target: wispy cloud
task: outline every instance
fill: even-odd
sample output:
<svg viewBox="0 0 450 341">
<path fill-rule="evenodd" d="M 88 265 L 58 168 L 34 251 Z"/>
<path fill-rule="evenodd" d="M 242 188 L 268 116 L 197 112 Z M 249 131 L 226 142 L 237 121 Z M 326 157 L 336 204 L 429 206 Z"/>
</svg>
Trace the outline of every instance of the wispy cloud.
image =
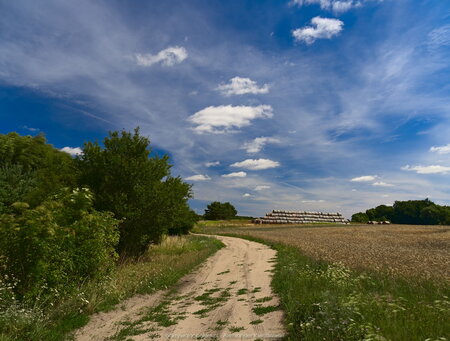
<svg viewBox="0 0 450 341">
<path fill-rule="evenodd" d="M 450 172 L 450 167 L 438 165 L 423 166 L 417 165 L 419 166 L 413 166 L 407 165 L 403 167 L 401 167 L 401 170 L 408 171 L 414 171 L 419 174 L 445 174 L 449 172 Z"/>
<path fill-rule="evenodd" d="M 433 49 L 436 48 L 446 46 L 450 46 L 450 25 L 445 25 L 432 30 L 428 35 L 428 43 L 429 47 Z"/>
<path fill-rule="evenodd" d="M 21 127 L 21 128 L 32 132 L 37 132 L 41 130 L 38 128 L 29 127 L 26 125 L 22 126 Z"/>
<path fill-rule="evenodd" d="M 322 199 L 318 200 L 304 200 L 300 201 L 303 203 L 322 203 L 326 201 Z"/>
<path fill-rule="evenodd" d="M 353 178 L 349 181 L 356 182 L 369 182 L 373 181 L 378 177 L 375 175 L 365 175 L 367 176 L 362 176 Z"/>
<path fill-rule="evenodd" d="M 249 94 L 264 94 L 269 92 L 269 84 L 264 84 L 263 86 L 259 87 L 257 83 L 249 78 L 235 77 L 231 79 L 230 78 L 230 82 L 226 84 L 221 84 L 216 88 L 225 96 L 238 95 Z"/>
<path fill-rule="evenodd" d="M 307 5 L 319 5 L 322 10 L 328 10 L 338 14 L 346 12 L 353 8 L 361 7 L 364 3 L 369 1 L 367 0 L 292 0 L 290 3 L 291 6 L 297 6 L 299 7 Z M 375 1 L 384 1 L 382 0 L 372 0 Z"/>
<path fill-rule="evenodd" d="M 258 137 L 253 140 L 253 141 L 245 143 L 243 147 L 246 151 L 246 152 L 251 154 L 260 152 L 266 144 L 271 143 L 279 143 L 280 141 L 281 140 L 275 138 L 269 137 Z"/>
<path fill-rule="evenodd" d="M 182 62 L 188 57 L 188 53 L 184 47 L 174 46 L 175 47 L 170 47 L 163 50 L 159 52 L 155 55 L 149 54 L 136 54 L 135 56 L 136 62 L 139 66 L 143 66 L 148 67 L 153 65 L 157 63 L 160 63 L 165 66 L 173 66 Z"/>
<path fill-rule="evenodd" d="M 261 170 L 279 167 L 280 163 L 279 162 L 268 159 L 248 159 L 243 161 L 234 163 L 230 166 L 232 167 L 241 168 L 252 170 Z"/>
<path fill-rule="evenodd" d="M 193 175 L 185 178 L 185 180 L 190 181 L 208 181 L 212 179 L 207 175 L 199 174 L 195 175 Z"/>
<path fill-rule="evenodd" d="M 205 165 L 207 167 L 213 167 L 218 166 L 220 165 L 220 161 L 213 161 L 209 162 L 206 162 Z"/>
<path fill-rule="evenodd" d="M 271 118 L 273 115 L 273 110 L 270 105 L 248 106 L 241 106 L 223 105 L 221 106 L 211 106 L 197 112 L 188 118 L 189 121 L 197 125 L 194 130 L 199 133 L 221 133 L 226 132 L 233 128 L 241 128 L 250 125 L 252 120 L 259 118 Z"/>
<path fill-rule="evenodd" d="M 379 181 L 381 182 L 376 182 L 372 184 L 372 186 L 381 187 L 392 187 L 395 185 L 383 182 Z"/>
<path fill-rule="evenodd" d="M 69 154 L 73 156 L 80 155 L 83 153 L 82 149 L 78 147 L 70 147 L 66 146 L 61 149 L 60 150 Z"/>
<path fill-rule="evenodd" d="M 254 190 L 256 191 L 260 191 L 268 189 L 272 188 L 271 187 L 267 185 L 259 185 L 255 187 Z"/>
<path fill-rule="evenodd" d="M 342 31 L 344 24 L 341 20 L 337 19 L 329 18 L 315 17 L 311 20 L 312 26 L 308 26 L 301 28 L 296 29 L 291 32 L 296 41 L 303 42 L 309 45 L 313 43 L 318 39 L 330 39 L 335 36 L 336 36 Z"/>
<path fill-rule="evenodd" d="M 239 171 L 241 172 L 234 172 L 227 174 L 223 174 L 222 177 L 227 178 L 242 178 L 247 176 L 247 173 L 243 171 Z"/>
<path fill-rule="evenodd" d="M 434 152 L 438 154 L 446 154 L 450 153 L 450 144 L 446 144 L 448 145 L 440 146 L 432 146 L 429 151 L 432 152 Z"/>
</svg>

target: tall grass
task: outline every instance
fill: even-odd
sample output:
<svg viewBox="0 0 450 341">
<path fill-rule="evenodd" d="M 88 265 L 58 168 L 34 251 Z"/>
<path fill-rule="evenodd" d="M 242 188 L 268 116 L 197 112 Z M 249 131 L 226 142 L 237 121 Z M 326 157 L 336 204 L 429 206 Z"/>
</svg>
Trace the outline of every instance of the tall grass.
<svg viewBox="0 0 450 341">
<path fill-rule="evenodd" d="M 100 281 L 86 283 L 69 296 L 61 297 L 56 292 L 52 297 L 45 300 L 32 302 L 19 302 L 14 296 L 11 288 L 4 285 L 0 282 L 0 341 L 33 340 L 44 340 L 53 341 L 62 340 L 73 330 L 87 323 L 91 314 L 97 312 L 111 309 L 120 302 L 136 294 L 144 294 L 167 288 L 177 282 L 179 278 L 186 274 L 223 246 L 217 239 L 195 236 L 165 237 L 160 245 L 151 246 L 145 254 L 140 259 L 133 261 L 125 261 L 119 264 L 113 275 Z"/>
</svg>

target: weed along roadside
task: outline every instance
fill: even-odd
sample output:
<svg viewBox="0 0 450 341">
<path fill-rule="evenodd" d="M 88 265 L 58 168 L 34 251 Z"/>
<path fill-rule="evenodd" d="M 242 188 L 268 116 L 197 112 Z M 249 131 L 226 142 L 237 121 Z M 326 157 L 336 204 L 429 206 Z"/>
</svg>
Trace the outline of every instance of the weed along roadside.
<svg viewBox="0 0 450 341">
<path fill-rule="evenodd" d="M 1 331 L 0 340 L 4 341 L 21 340 L 52 341 L 63 340 L 75 329 L 87 324 L 91 315 L 98 312 L 111 310 L 115 307 L 121 307 L 121 302 L 138 294 L 143 295 L 171 287 L 182 277 L 191 271 L 222 247 L 224 246 L 220 241 L 214 238 L 198 236 L 174 236 L 165 238 L 160 245 L 151 246 L 148 251 L 136 261 L 128 261 L 118 266 L 115 272 L 101 282 L 87 283 L 81 287 L 72 296 L 61 299 L 59 303 L 50 308 L 42 309 L 38 302 L 33 306 L 20 305 L 14 301 L 10 301 L 10 306 L 4 310 L 0 316 Z"/>
<path fill-rule="evenodd" d="M 222 229 L 222 235 L 231 236 L 264 243 L 278 251 L 272 284 L 275 293 L 280 297 L 281 307 L 285 313 L 285 321 L 289 334 L 289 338 L 295 340 L 419 340 L 447 340 L 450 333 L 450 325 L 448 317 L 450 315 L 449 286 L 444 282 L 405 278 L 371 270 L 353 269 L 339 262 L 322 261 L 305 256 L 298 247 L 288 245 L 273 241 L 262 232 L 256 238 L 246 228 L 234 228 Z M 212 229 L 210 233 L 218 233 L 217 229 Z M 203 229 L 204 234 L 209 229 Z"/>
</svg>

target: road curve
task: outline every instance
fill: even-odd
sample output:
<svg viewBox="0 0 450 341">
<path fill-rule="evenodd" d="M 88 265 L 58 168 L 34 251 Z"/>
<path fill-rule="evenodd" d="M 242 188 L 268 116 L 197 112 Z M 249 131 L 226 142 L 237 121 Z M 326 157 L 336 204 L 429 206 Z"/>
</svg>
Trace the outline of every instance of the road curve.
<svg viewBox="0 0 450 341">
<path fill-rule="evenodd" d="M 239 238 L 215 236 L 226 245 L 212 256 L 195 271 L 181 279 L 175 290 L 159 292 L 151 295 L 136 296 L 123 303 L 120 309 L 111 312 L 96 314 L 87 325 L 75 334 L 76 341 L 99 340 L 120 340 L 119 335 L 127 335 L 125 340 L 165 340 L 169 339 L 192 340 L 202 339 L 219 340 L 279 340 L 286 334 L 282 323 L 283 315 L 279 307 L 279 299 L 273 293 L 270 286 L 276 252 L 265 245 Z"/>
</svg>

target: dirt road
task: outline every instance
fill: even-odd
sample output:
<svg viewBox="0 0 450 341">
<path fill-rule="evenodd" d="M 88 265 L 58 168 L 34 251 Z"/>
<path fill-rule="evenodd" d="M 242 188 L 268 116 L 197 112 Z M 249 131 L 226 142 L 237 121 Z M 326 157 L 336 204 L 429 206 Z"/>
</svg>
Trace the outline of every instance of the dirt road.
<svg viewBox="0 0 450 341">
<path fill-rule="evenodd" d="M 88 325 L 78 331 L 75 337 L 76 341 L 99 340 L 164 340 L 171 339 L 194 340 L 200 339 L 221 340 L 279 340 L 284 334 L 278 298 L 272 293 L 270 286 L 273 264 L 277 252 L 264 245 L 242 239 L 227 237 L 218 237 L 226 246 L 211 257 L 196 271 L 184 277 L 173 290 L 142 296 L 136 296 L 125 302 L 115 311 L 94 315 Z"/>
</svg>

